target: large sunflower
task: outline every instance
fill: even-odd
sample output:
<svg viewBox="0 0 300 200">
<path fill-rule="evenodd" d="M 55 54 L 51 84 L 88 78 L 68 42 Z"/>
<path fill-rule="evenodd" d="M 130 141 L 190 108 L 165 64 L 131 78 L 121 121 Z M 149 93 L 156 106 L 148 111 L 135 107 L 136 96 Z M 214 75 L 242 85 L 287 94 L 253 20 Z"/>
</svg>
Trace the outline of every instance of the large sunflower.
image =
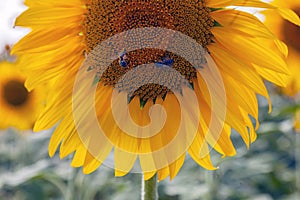
<svg viewBox="0 0 300 200">
<path fill-rule="evenodd" d="M 278 14 L 268 10 L 263 12 L 266 16 L 265 20 L 266 24 L 278 37 L 280 39 L 285 42 L 289 49 L 289 53 L 287 58 L 287 62 L 291 75 L 289 79 L 286 87 L 282 89 L 284 93 L 290 96 L 296 95 L 300 90 L 300 81 L 299 77 L 300 67 L 300 27 L 294 24 L 287 21 L 281 19 L 281 18 Z M 300 15 L 300 1 L 287 0 L 283 1 L 275 0 L 271 2 L 280 7 L 284 6 L 291 9 L 295 11 L 298 16 Z"/>
<path fill-rule="evenodd" d="M 37 118 L 39 113 L 42 109 L 43 105 L 43 98 L 45 98 L 45 94 L 41 87 L 37 88 L 30 92 L 28 92 L 24 85 L 25 80 L 25 76 L 20 73 L 15 63 L 5 61 L 1 61 L 0 64 L 0 129 L 4 129 L 9 127 L 13 127 L 17 128 L 21 130 L 28 130 L 33 128 L 34 123 Z"/>
<path fill-rule="evenodd" d="M 256 94 L 269 98 L 263 78 L 281 86 L 285 86 L 288 72 L 284 59 L 287 49 L 280 48 L 283 44 L 252 14 L 225 7 L 232 6 L 245 6 L 272 9 L 294 23 L 299 24 L 299 20 L 293 12 L 255 0 L 188 0 L 124 1 L 76 0 L 57 1 L 43 0 L 38 1 L 28 0 L 24 2 L 30 8 L 17 18 L 15 25 L 29 27 L 33 30 L 13 47 L 13 52 L 22 58 L 21 64 L 28 75 L 26 86 L 30 90 L 50 80 L 55 82 L 48 96 L 46 107 L 35 125 L 36 131 L 50 128 L 59 122 L 49 144 L 49 152 L 52 157 L 60 143 L 60 156 L 64 157 L 75 151 L 72 166 L 83 166 L 84 173 L 90 173 L 100 166 L 113 149 L 115 174 L 121 176 L 129 172 L 138 159 L 146 180 L 157 173 L 159 181 L 167 177 L 174 178 L 184 162 L 186 151 L 199 164 L 207 169 L 215 169 L 210 159 L 209 145 L 224 156 L 234 156 L 235 150 L 230 138 L 232 128 L 239 132 L 248 147 L 257 137 L 250 116 L 256 120 L 258 128 L 258 108 Z M 146 46 L 150 40 L 152 45 Z M 181 38 L 187 39 L 180 43 Z M 174 52 L 175 47 L 180 53 Z M 193 65 L 200 62 L 201 66 Z M 102 68 L 106 62 L 107 68 Z M 275 48 L 269 49 L 270 44 Z M 179 36 L 178 40 L 171 41 Z M 198 48 L 195 43 L 203 49 Z"/>
</svg>

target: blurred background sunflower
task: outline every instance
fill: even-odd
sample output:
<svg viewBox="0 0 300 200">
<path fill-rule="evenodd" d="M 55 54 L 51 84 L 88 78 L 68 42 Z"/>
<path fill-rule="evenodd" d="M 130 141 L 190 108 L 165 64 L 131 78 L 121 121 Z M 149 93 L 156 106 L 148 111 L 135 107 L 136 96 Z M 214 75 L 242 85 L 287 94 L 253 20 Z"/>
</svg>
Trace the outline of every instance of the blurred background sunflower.
<svg viewBox="0 0 300 200">
<path fill-rule="evenodd" d="M 293 24 L 287 21 L 281 19 L 281 18 L 278 14 L 268 10 L 262 12 L 265 17 L 265 22 L 268 27 L 287 45 L 288 49 L 287 62 L 291 75 L 288 80 L 287 86 L 280 89 L 284 94 L 293 98 L 299 104 L 300 78 L 299 80 L 300 64 L 300 27 Z M 300 1 L 287 0 L 285 1 L 275 0 L 271 2 L 278 6 L 284 6 L 293 10 L 294 10 L 297 15 L 300 16 Z M 297 106 L 295 113 L 294 121 L 295 127 L 298 131 L 300 128 L 300 110 L 299 106 Z"/>
<path fill-rule="evenodd" d="M 300 81 L 299 77 L 300 67 L 300 27 L 287 21 L 282 19 L 279 15 L 271 10 L 267 10 L 262 13 L 265 15 L 265 22 L 268 27 L 288 46 L 288 52 L 287 63 L 289 68 L 291 72 L 291 75 L 288 81 L 287 87 L 282 88 L 282 91 L 286 94 L 290 96 L 295 96 L 300 90 Z M 300 16 L 300 1 L 287 0 L 283 1 L 275 0 L 271 2 L 277 6 L 282 7 L 286 7 L 294 10 L 297 15 Z"/>
<path fill-rule="evenodd" d="M 21 130 L 27 130 L 32 129 L 35 122 L 42 108 L 44 107 L 45 89 L 40 87 L 30 92 L 28 92 L 24 85 L 25 80 L 25 76 L 21 74 L 17 67 L 17 63 L 13 63 L 8 61 L 0 61 L 0 129 L 5 129 L 11 127 L 17 128 Z"/>
</svg>

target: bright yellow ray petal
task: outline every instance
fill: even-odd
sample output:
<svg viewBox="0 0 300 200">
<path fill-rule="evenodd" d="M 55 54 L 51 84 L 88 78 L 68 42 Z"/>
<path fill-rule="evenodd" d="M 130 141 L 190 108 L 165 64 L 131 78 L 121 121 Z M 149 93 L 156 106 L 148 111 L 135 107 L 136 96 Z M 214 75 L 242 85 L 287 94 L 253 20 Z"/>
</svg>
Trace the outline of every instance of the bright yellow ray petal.
<svg viewBox="0 0 300 200">
<path fill-rule="evenodd" d="M 284 87 L 287 85 L 288 80 L 290 76 L 289 75 L 278 72 L 275 72 L 269 69 L 265 68 L 261 68 L 260 66 L 253 64 L 254 67 L 261 76 L 265 79 L 277 85 Z"/>
<path fill-rule="evenodd" d="M 79 6 L 75 6 L 70 9 L 70 8 L 59 7 L 55 7 L 35 6 L 37 7 L 30 8 L 21 14 L 16 20 L 15 25 L 18 26 L 32 27 L 37 26 L 37 27 L 41 25 L 55 26 L 67 23 L 72 24 L 80 23 L 81 20 L 82 22 L 84 11 L 85 13 L 85 9 Z"/>
<path fill-rule="evenodd" d="M 101 162 L 99 160 L 95 159 L 95 157 L 89 153 L 87 153 L 83 167 L 83 173 L 85 174 L 89 174 L 97 169 L 101 164 Z"/>
<path fill-rule="evenodd" d="M 59 154 L 61 159 L 64 158 L 75 151 L 81 144 L 82 146 L 82 142 L 79 136 L 78 135 L 77 131 L 75 127 L 75 125 L 70 125 L 73 126 L 73 131 L 68 134 L 63 140 L 60 146 L 60 149 Z"/>
<path fill-rule="evenodd" d="M 217 85 L 213 85 L 215 86 L 209 89 L 213 90 L 217 90 L 215 91 L 209 91 L 204 80 L 202 78 L 200 74 L 198 72 L 198 76 L 197 79 L 199 87 L 201 88 L 200 91 L 206 102 L 215 113 L 215 114 L 219 115 L 220 118 L 224 117 L 223 113 L 219 112 L 225 109 L 226 109 L 226 120 L 229 120 L 232 126 L 238 129 L 239 129 L 240 132 L 244 132 L 243 128 L 241 128 L 243 125 L 243 118 L 237 109 L 233 109 L 236 107 L 232 105 L 235 103 L 226 101 L 225 105 L 224 102 L 220 102 L 218 101 L 214 102 L 218 107 L 213 109 L 212 104 L 212 100 L 217 99 L 221 99 L 221 96 L 219 96 L 220 94 L 216 91 L 220 91 L 221 90 L 215 87 L 219 87 Z M 219 103 L 219 105 L 216 104 Z"/>
<path fill-rule="evenodd" d="M 275 42 L 275 44 L 282 54 L 286 57 L 288 56 L 288 49 L 287 45 L 283 42 L 277 39 L 278 40 L 273 41 Z"/>
<path fill-rule="evenodd" d="M 147 180 L 148 180 L 153 177 L 156 173 L 156 171 L 152 171 L 154 172 L 144 172 L 143 174 L 145 182 Z"/>
<path fill-rule="evenodd" d="M 72 134 L 74 130 L 74 126 L 71 125 L 72 121 L 68 120 L 63 120 L 65 121 L 61 122 L 52 135 L 52 136 L 49 143 L 48 149 L 50 157 L 52 157 L 55 153 L 56 150 L 61 142 L 68 134 Z"/>
<path fill-rule="evenodd" d="M 114 165 L 115 171 L 115 176 L 123 176 L 127 174 L 130 171 L 134 164 L 136 160 L 137 156 L 137 154 L 133 154 L 133 153 L 126 152 L 118 148 L 115 148 L 114 151 L 114 161 L 115 167 Z"/>
<path fill-rule="evenodd" d="M 76 6 L 81 5 L 83 1 L 81 0 L 72 0 L 58 1 L 52 2 L 54 1 L 44 0 L 38 0 L 40 1 L 32 0 L 25 0 L 25 5 L 30 7 L 33 6 L 60 6 L 64 7 L 71 6 Z"/>
<path fill-rule="evenodd" d="M 219 44 L 228 49 L 230 52 L 248 62 L 256 64 L 262 67 L 267 68 L 279 72 L 288 74 L 288 70 L 285 61 L 273 51 L 268 48 L 268 46 L 263 46 L 263 44 L 258 44 L 254 39 L 237 36 L 232 37 L 231 33 L 223 27 L 224 28 L 212 28 L 212 32 L 216 38 Z M 241 48 L 244 51 L 240 51 Z"/>
<path fill-rule="evenodd" d="M 158 180 L 161 181 L 159 180 L 164 180 L 165 178 L 169 176 L 170 172 L 169 167 L 168 165 L 167 167 L 163 168 L 159 170 L 158 169 L 157 175 L 158 173 Z"/>
<path fill-rule="evenodd" d="M 236 10 L 229 9 L 227 10 L 220 10 L 212 12 L 211 15 L 216 21 L 224 27 L 229 28 L 233 30 L 239 31 L 245 34 L 249 37 L 262 37 L 270 39 L 273 38 L 275 39 L 275 35 L 269 30 L 267 29 L 265 25 L 254 16 L 249 13 L 244 12 Z"/>
<path fill-rule="evenodd" d="M 201 114 L 199 132 L 205 136 L 205 139 L 208 143 L 210 145 L 219 152 L 224 155 L 230 156 L 235 155 L 236 152 L 231 140 L 230 141 L 230 136 L 231 128 L 223 122 L 213 113 L 211 111 L 206 103 L 202 98 L 200 92 L 199 94 L 200 89 L 197 83 L 194 84 L 195 90 L 200 106 Z M 210 118 L 213 117 L 210 115 L 214 115 L 214 118 Z M 210 131 L 208 128 L 210 125 Z M 209 123 L 213 123 L 212 125 Z"/>
<path fill-rule="evenodd" d="M 76 167 L 81 167 L 84 163 L 87 152 L 87 150 L 84 145 L 80 145 L 76 150 L 76 151 L 72 160 L 71 166 Z"/>
<path fill-rule="evenodd" d="M 174 179 L 176 175 L 177 175 L 183 164 L 185 160 L 186 155 L 185 153 L 181 156 L 174 162 L 169 166 L 170 176 L 170 180 Z"/>
<path fill-rule="evenodd" d="M 206 154 L 205 156 L 200 155 L 202 154 L 201 151 L 203 145 L 205 145 L 205 148 L 208 150 L 207 144 L 204 144 L 204 138 L 200 139 L 200 135 L 199 137 L 198 134 L 193 143 L 189 148 L 188 151 L 189 155 L 191 156 L 194 161 L 204 168 L 210 170 L 214 170 L 216 169 L 213 165 L 210 158 L 210 154 Z"/>
<path fill-rule="evenodd" d="M 73 37 L 81 31 L 78 27 L 67 27 L 64 29 L 57 29 L 57 27 L 54 28 L 44 29 L 38 29 L 34 30 L 29 34 L 24 37 L 14 46 L 14 51 L 11 53 L 19 53 L 20 51 L 24 51 L 28 52 L 29 49 L 32 49 L 47 45 L 52 42 L 56 42 L 56 41 L 60 40 L 66 36 Z M 66 42 L 69 38 L 65 38 Z M 24 50 L 24 47 L 28 48 Z"/>
<path fill-rule="evenodd" d="M 236 1 L 234 0 L 207 0 L 206 4 L 208 7 L 215 8 L 221 8 L 226 7 L 231 5 Z"/>
<path fill-rule="evenodd" d="M 216 45 L 213 44 L 208 46 L 208 48 L 211 52 L 211 54 L 214 59 L 214 60 L 218 66 L 220 66 L 221 70 L 225 72 L 236 80 L 237 80 L 242 84 L 243 84 L 263 96 L 267 98 L 268 98 L 268 93 L 266 88 L 261 78 L 255 71 L 256 70 L 251 69 L 247 63 L 244 63 L 233 57 L 225 50 L 221 48 Z"/>
<path fill-rule="evenodd" d="M 296 13 L 289 9 L 285 8 L 280 8 L 276 6 L 269 3 L 263 2 L 259 0 L 235 0 L 232 5 L 240 6 L 253 7 L 262 8 L 273 9 L 277 11 L 282 17 L 297 25 L 300 25 L 300 21 L 299 17 Z"/>
</svg>

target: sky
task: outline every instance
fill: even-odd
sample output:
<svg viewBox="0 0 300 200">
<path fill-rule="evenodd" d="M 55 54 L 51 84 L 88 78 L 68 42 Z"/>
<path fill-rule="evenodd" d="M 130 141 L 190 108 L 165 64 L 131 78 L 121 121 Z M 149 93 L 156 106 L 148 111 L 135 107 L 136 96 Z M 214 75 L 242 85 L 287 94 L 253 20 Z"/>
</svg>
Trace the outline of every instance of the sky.
<svg viewBox="0 0 300 200">
<path fill-rule="evenodd" d="M 22 0 L 0 0 L 0 52 L 2 52 L 5 45 L 7 44 L 11 45 L 18 41 L 18 40 L 28 32 L 28 30 L 19 27 L 15 28 L 13 28 L 15 19 L 20 13 L 26 9 L 26 7 L 22 4 Z"/>
</svg>

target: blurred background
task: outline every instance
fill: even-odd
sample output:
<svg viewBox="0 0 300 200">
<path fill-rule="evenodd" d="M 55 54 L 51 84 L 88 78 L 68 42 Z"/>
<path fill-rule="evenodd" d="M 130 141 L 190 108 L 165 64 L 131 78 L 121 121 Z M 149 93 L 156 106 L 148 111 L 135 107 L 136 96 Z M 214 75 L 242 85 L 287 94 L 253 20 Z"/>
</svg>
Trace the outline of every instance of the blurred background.
<svg viewBox="0 0 300 200">
<path fill-rule="evenodd" d="M 232 136 L 237 152 L 236 156 L 222 159 L 213 151 L 213 163 L 220 168 L 215 171 L 206 171 L 188 158 L 177 176 L 173 181 L 165 180 L 158 184 L 158 188 L 160 200 L 196 200 L 200 199 L 213 200 L 300 200 L 300 134 L 294 129 L 298 118 L 297 113 L 300 107 L 298 96 L 288 97 L 282 94 L 282 90 L 268 84 L 273 106 L 272 114 L 268 114 L 268 104 L 266 99 L 260 98 L 260 126 L 257 141 L 251 145 L 248 151 L 241 138 L 235 132 Z M 141 187 L 141 174 L 132 174 L 119 178 L 114 177 L 114 170 L 102 165 L 96 172 L 89 175 L 83 175 L 81 169 L 70 168 L 71 157 L 60 161 L 58 154 L 50 159 L 48 155 L 48 142 L 53 130 L 36 133 L 29 131 L 21 131 L 13 127 L 0 130 L 0 200 L 110 200 L 139 199 Z M 0 0 L 0 52 L 5 55 L 5 45 L 12 45 L 29 31 L 13 27 L 15 17 L 25 9 L 20 0 Z M 4 121 L 3 114 L 5 108 L 0 106 L 0 120 Z"/>
</svg>

